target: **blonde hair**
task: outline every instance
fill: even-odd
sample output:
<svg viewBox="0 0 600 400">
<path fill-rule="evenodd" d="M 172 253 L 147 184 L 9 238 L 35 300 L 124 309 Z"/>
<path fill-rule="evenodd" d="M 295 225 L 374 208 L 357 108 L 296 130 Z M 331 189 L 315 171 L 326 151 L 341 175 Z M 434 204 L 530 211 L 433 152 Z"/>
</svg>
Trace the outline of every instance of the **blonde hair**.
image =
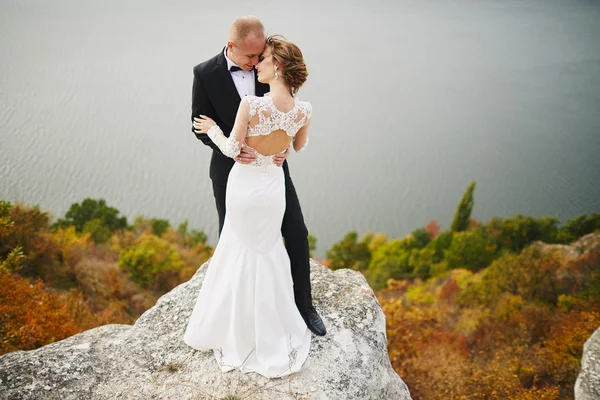
<svg viewBox="0 0 600 400">
<path fill-rule="evenodd" d="M 260 20 L 256 17 L 252 16 L 244 16 L 236 19 L 231 26 L 229 30 L 229 40 L 232 42 L 237 43 L 252 34 L 259 38 L 265 36 L 265 30 L 264 26 Z"/>
<path fill-rule="evenodd" d="M 268 37 L 265 45 L 271 49 L 271 54 L 275 63 L 282 69 L 282 77 L 284 81 L 289 88 L 293 96 L 305 82 L 307 79 L 308 74 L 305 62 L 304 63 L 303 55 L 299 47 L 286 39 L 281 35 L 276 34 Z"/>
</svg>

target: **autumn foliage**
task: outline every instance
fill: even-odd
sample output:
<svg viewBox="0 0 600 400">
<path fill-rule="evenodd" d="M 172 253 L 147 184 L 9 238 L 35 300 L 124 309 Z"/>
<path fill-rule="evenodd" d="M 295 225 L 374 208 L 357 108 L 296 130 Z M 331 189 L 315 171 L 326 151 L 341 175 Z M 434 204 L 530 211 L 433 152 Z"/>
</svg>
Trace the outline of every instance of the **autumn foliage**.
<svg viewBox="0 0 600 400">
<path fill-rule="evenodd" d="M 536 245 L 537 240 L 553 243 L 569 243 L 591 232 L 600 230 L 600 215 L 580 216 L 559 227 L 555 218 L 536 218 L 519 215 L 511 218 L 494 218 L 484 224 L 471 217 L 474 184 L 470 186 L 457 210 L 454 230 L 444 230 L 434 221 L 402 238 L 389 239 L 385 234 L 368 232 L 361 237 L 355 232 L 350 232 L 330 249 L 323 264 L 333 269 L 348 268 L 362 272 L 375 290 L 385 314 L 389 356 L 394 369 L 408 385 L 413 399 L 568 399 L 573 397 L 573 385 L 580 368 L 583 343 L 600 325 L 600 245 L 593 246 L 578 257 Z M 52 216 L 36 207 L 0 202 L 0 354 L 16 350 L 33 349 L 97 326 L 112 323 L 131 324 L 163 294 L 191 277 L 213 252 L 203 231 L 189 231 L 186 221 L 174 229 L 167 220 L 139 216 L 131 226 L 104 202 L 87 199 L 79 205 L 74 205 L 65 218 L 51 225 Z"/>
<path fill-rule="evenodd" d="M 600 296 L 591 289 L 600 271 L 600 253 L 592 252 L 574 260 L 561 259 L 557 254 L 542 253 L 532 248 L 517 255 L 509 254 L 499 258 L 487 269 L 475 274 L 466 270 L 454 270 L 443 277 L 435 278 L 423 283 L 413 281 L 402 284 L 394 281 L 388 282 L 388 288 L 378 295 L 387 319 L 388 350 L 393 367 L 406 382 L 414 399 L 564 399 L 573 397 L 573 386 L 579 370 L 583 344 L 600 325 Z M 403 287 L 403 291 L 392 298 L 384 294 L 395 287 Z"/>
<path fill-rule="evenodd" d="M 361 239 L 355 231 L 347 235 L 326 254 L 332 268 L 350 268 L 361 272 L 375 290 L 387 318 L 388 351 L 394 368 L 409 386 L 413 399 L 567 399 L 573 397 L 573 386 L 579 370 L 583 345 L 592 332 L 600 327 L 600 234 L 594 234 L 596 244 L 579 257 L 564 257 L 569 251 L 560 248 L 560 244 L 568 244 L 585 235 L 600 231 L 600 214 L 581 215 L 560 226 L 557 218 L 516 215 L 510 218 L 493 218 L 485 223 L 472 218 L 475 182 L 471 182 L 459 204 L 450 230 L 445 231 L 434 221 L 402 238 L 378 240 L 375 246 L 373 238 L 382 236 L 367 232 Z M 556 245 L 557 251 L 543 250 L 538 241 Z"/>
<path fill-rule="evenodd" d="M 0 336 L 3 340 L 0 344 L 0 354 L 16 350 L 34 349 L 45 344 L 70 336 L 78 332 L 74 319 L 70 314 L 68 304 L 64 302 L 55 294 L 49 293 L 45 290 L 45 286 L 39 277 L 34 284 L 28 279 L 23 278 L 5 268 L 0 268 L 0 330 Z"/>
<path fill-rule="evenodd" d="M 121 229 L 127 224 L 123 218 L 117 218 L 118 211 L 101 201 L 87 200 L 72 209 L 67 218 L 51 225 L 51 215 L 35 207 L 0 201 L 0 338 L 0 354 L 16 350 L 34 349 L 91 328 L 110 323 L 131 324 L 163 294 L 182 282 L 190 279 L 200 265 L 210 257 L 213 249 L 206 244 L 206 237 L 202 232 L 194 231 L 188 232 L 187 223 L 181 224 L 176 231 L 164 220 L 137 218 L 138 225 Z M 100 241 L 97 232 L 109 232 Z M 152 228 L 160 229 L 160 237 L 153 233 Z M 90 230 L 90 221 L 94 221 L 95 230 Z M 104 220 L 111 223 L 106 225 L 97 225 Z"/>
</svg>

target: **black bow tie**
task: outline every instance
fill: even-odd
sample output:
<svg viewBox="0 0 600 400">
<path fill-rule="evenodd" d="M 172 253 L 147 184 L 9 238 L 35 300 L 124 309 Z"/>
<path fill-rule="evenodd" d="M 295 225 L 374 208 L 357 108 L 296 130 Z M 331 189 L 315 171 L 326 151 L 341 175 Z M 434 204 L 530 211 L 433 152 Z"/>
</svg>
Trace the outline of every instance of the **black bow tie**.
<svg viewBox="0 0 600 400">
<path fill-rule="evenodd" d="M 229 68 L 229 70 L 230 72 L 243 71 L 243 69 L 237 66 L 234 65 Z"/>
</svg>

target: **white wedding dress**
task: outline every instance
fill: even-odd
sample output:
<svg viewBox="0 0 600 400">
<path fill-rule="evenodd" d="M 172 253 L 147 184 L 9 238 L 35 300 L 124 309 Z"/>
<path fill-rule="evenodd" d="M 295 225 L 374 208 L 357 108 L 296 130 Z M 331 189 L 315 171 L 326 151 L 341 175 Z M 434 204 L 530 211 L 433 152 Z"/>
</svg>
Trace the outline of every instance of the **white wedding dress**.
<svg viewBox="0 0 600 400">
<path fill-rule="evenodd" d="M 242 373 L 255 372 L 269 378 L 282 377 L 299 371 L 308 356 L 311 340 L 311 333 L 299 312 L 295 303 L 289 257 L 284 246 L 281 229 L 285 207 L 284 170 L 273 163 L 273 156 L 265 156 L 259 153 L 256 161 L 248 165 L 235 163 L 229 174 L 226 191 L 226 215 L 222 232 L 207 271 L 184 335 L 184 342 L 197 350 L 212 350 L 222 372 L 238 368 Z M 281 135 L 282 130 L 294 141 L 296 133 L 307 126 L 312 110 L 310 103 L 296 100 L 294 108 L 288 112 L 281 112 L 274 106 L 270 96 L 261 97 L 249 96 L 242 99 L 233 131 L 227 139 L 218 126 L 212 127 L 207 134 L 226 156 L 236 157 L 246 136 Z"/>
</svg>

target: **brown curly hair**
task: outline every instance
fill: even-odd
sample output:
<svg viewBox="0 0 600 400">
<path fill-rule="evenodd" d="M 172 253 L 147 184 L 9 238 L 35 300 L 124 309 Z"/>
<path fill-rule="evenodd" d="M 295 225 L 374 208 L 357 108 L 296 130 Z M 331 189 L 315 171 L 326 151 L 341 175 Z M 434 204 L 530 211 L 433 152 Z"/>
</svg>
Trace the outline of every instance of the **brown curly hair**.
<svg viewBox="0 0 600 400">
<path fill-rule="evenodd" d="M 298 46 L 286 39 L 281 35 L 269 35 L 266 41 L 266 46 L 270 48 L 273 61 L 282 69 L 282 77 L 284 81 L 289 88 L 293 96 L 305 82 L 307 79 L 308 74 L 302 53 Z"/>
</svg>

